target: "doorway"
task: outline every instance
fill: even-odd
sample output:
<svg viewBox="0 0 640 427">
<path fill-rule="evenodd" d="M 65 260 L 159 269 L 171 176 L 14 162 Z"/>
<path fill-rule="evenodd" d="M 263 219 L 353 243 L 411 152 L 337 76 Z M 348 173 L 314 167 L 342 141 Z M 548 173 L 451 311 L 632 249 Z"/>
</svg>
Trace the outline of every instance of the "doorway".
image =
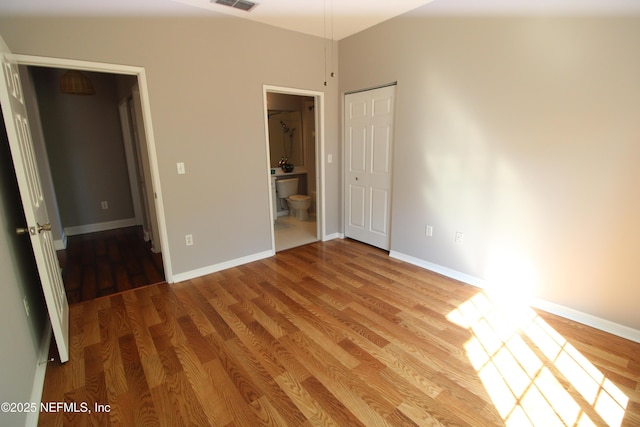
<svg viewBox="0 0 640 427">
<path fill-rule="evenodd" d="M 136 129 L 136 111 L 134 99 L 138 94 L 136 77 L 117 74 L 85 71 L 80 72 L 86 85 L 83 97 L 77 94 L 77 88 L 63 86 L 69 76 L 77 76 L 80 71 L 48 67 L 21 67 L 32 132 L 35 144 L 42 146 L 37 157 L 43 171 L 40 175 L 49 196 L 49 217 L 57 219 L 51 223 L 68 302 L 72 304 L 123 291 L 164 281 L 159 243 L 150 231 L 149 200 L 139 189 L 145 182 L 144 165 L 136 160 L 148 156 L 137 136 L 144 133 Z M 117 98 L 126 95 L 127 110 L 124 118 Z"/>
<path fill-rule="evenodd" d="M 144 182 L 150 196 L 143 201 L 143 195 L 137 195 L 125 189 L 124 193 L 134 200 L 137 196 L 138 206 L 135 210 L 135 217 L 113 224 L 109 224 L 103 229 L 86 228 L 70 238 L 79 238 L 84 246 L 87 240 L 94 240 L 99 252 L 105 249 L 117 252 L 115 242 L 139 236 L 142 243 L 153 248 L 152 253 L 144 257 L 146 265 L 140 264 L 136 269 L 151 277 L 150 281 L 159 282 L 164 271 L 164 280 L 171 283 L 170 255 L 168 250 L 158 173 L 145 73 L 143 68 L 90 62 L 16 55 L 16 59 L 23 67 L 68 69 L 81 70 L 86 73 L 95 72 L 114 76 L 119 79 L 117 94 L 112 93 L 113 99 L 126 98 L 130 132 L 141 141 L 138 147 L 134 146 L 132 142 L 125 141 L 125 148 L 127 156 L 127 169 L 121 175 L 127 175 L 123 178 L 127 183 L 131 180 L 131 187 L 138 184 L 135 177 L 135 169 L 130 160 L 131 151 L 137 149 L 138 160 L 146 166 Z M 150 224 L 142 228 L 140 204 L 144 204 L 147 209 L 144 214 L 152 212 Z M 122 144 L 125 128 L 117 124 L 118 142 Z M 142 281 L 139 276 L 123 285 L 135 287 Z M 122 278 L 122 272 L 111 270 L 115 281 Z M 118 115 L 118 106 L 116 101 L 114 114 Z M 121 255 L 126 255 L 126 251 L 119 250 Z M 110 239 L 114 244 L 103 243 Z M 57 249 L 61 249 L 64 245 L 57 244 Z M 116 118 L 116 122 L 122 121 L 122 117 Z M 121 85 L 122 81 L 129 81 L 125 85 Z M 139 259 L 140 252 L 135 252 Z"/>
<path fill-rule="evenodd" d="M 323 239 L 324 228 L 323 201 L 323 187 L 324 171 L 322 166 L 323 150 L 323 94 L 319 92 L 269 86 L 264 86 L 264 103 L 266 146 L 268 170 L 272 241 L 273 253 L 317 241 Z M 292 198 L 282 193 L 285 181 L 292 185 L 291 196 L 301 196 L 308 201 L 301 205 L 290 202 Z"/>
</svg>

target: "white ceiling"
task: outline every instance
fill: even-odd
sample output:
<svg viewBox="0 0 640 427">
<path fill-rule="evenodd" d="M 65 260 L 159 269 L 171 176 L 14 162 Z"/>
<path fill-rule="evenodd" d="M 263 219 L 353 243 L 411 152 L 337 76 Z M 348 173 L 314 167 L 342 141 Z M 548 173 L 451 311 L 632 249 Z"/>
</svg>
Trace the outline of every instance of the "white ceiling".
<svg viewBox="0 0 640 427">
<path fill-rule="evenodd" d="M 211 3 L 208 0 L 0 0 L 0 15 L 72 15 L 83 16 L 106 15 L 176 15 L 219 16 L 232 15 L 295 31 L 336 40 L 344 38 L 391 18 L 412 10 L 417 14 L 433 15 L 448 14 L 492 14 L 576 14 L 640 14 L 640 0 L 257 0 L 258 5 L 250 13 Z"/>
<path fill-rule="evenodd" d="M 361 31 L 393 17 L 400 15 L 432 1 L 433 0 L 250 0 L 259 4 L 250 12 L 239 11 L 233 8 L 213 4 L 208 0 L 174 0 L 179 2 L 204 9 L 213 10 L 304 33 L 327 38 L 338 40 Z"/>
</svg>

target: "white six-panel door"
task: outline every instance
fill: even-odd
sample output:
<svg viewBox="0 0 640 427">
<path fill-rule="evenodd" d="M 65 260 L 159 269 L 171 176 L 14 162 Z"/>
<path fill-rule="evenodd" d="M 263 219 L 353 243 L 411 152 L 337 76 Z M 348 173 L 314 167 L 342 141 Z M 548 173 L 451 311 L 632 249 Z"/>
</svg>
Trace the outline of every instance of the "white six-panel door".
<svg viewBox="0 0 640 427">
<path fill-rule="evenodd" d="M 391 183 L 392 167 L 393 129 L 395 85 L 381 88 L 345 95 L 345 236 L 386 250 L 390 248 Z"/>
<path fill-rule="evenodd" d="M 11 59 L 11 53 L 1 37 L 0 40 L 0 54 L 2 65 L 2 81 L 0 85 L 0 102 L 25 216 L 27 224 L 20 225 L 17 231 L 30 240 L 33 250 L 49 315 L 61 362 L 66 362 L 69 358 L 69 308 L 60 271 L 40 182 L 23 94 L 18 69 L 18 64 Z"/>
</svg>

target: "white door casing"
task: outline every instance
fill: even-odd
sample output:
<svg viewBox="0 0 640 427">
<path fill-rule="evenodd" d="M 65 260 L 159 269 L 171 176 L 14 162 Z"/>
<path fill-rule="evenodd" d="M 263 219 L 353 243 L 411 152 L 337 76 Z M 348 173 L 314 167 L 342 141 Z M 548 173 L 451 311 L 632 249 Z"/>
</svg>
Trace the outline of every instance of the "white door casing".
<svg viewBox="0 0 640 427">
<path fill-rule="evenodd" d="M 0 83 L 0 101 L 22 203 L 26 220 L 25 237 L 30 239 L 49 315 L 61 362 L 69 361 L 69 309 L 59 264 L 56 254 L 35 157 L 18 69 L 18 63 L 12 59 L 11 53 L 1 37 L 0 39 L 0 53 L 2 65 L 2 83 Z"/>
<path fill-rule="evenodd" d="M 395 85 L 345 95 L 345 147 L 344 160 L 345 174 L 345 236 L 386 250 L 390 249 L 391 182 L 392 170 L 393 136 Z"/>
<path fill-rule="evenodd" d="M 137 83 L 132 89 L 132 97 L 129 106 L 131 113 L 132 126 L 134 139 L 138 162 L 138 170 L 141 175 L 141 188 L 144 206 L 145 222 L 144 220 L 145 235 L 150 233 L 151 241 L 151 250 L 155 253 L 159 253 L 163 251 L 161 244 L 160 233 L 158 223 L 158 211 L 155 202 L 155 193 L 152 174 L 153 174 L 150 158 L 148 154 L 149 150 L 148 139 L 144 124 L 144 119 L 142 115 L 142 108 L 139 85 Z"/>
<path fill-rule="evenodd" d="M 137 155 L 133 140 L 134 138 L 131 121 L 129 117 L 129 100 L 126 97 L 119 102 L 118 107 L 122 134 L 123 138 L 125 155 L 126 160 L 134 211 L 135 225 L 141 225 L 143 222 L 142 208 L 140 198 L 140 192 Z"/>
</svg>

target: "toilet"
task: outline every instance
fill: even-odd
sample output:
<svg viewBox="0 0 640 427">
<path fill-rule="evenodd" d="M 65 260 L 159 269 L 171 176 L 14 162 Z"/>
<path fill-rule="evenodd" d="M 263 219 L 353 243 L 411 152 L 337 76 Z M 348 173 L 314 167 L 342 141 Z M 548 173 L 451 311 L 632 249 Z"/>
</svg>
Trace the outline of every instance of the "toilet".
<svg viewBox="0 0 640 427">
<path fill-rule="evenodd" d="M 298 178 L 288 178 L 286 179 L 280 179 L 276 181 L 276 191 L 278 196 L 281 200 L 285 199 L 287 202 L 291 216 L 295 216 L 299 220 L 304 221 L 308 219 L 308 210 L 311 204 L 311 197 L 306 195 L 300 195 L 296 194 L 298 190 Z"/>
<path fill-rule="evenodd" d="M 306 195 L 292 195 L 287 199 L 290 209 L 290 215 L 295 216 L 299 220 L 304 221 L 308 220 L 308 210 L 311 204 L 311 197 Z"/>
</svg>

